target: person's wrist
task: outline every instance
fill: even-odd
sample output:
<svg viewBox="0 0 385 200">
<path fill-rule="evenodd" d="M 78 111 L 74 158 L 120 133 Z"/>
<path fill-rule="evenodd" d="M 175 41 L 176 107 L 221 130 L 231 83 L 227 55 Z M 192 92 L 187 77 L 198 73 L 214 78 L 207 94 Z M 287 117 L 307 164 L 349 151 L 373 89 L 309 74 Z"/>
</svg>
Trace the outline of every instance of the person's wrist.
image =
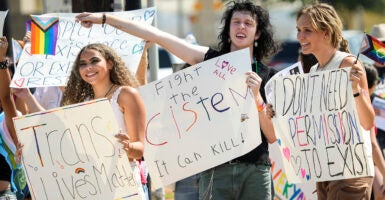
<svg viewBox="0 0 385 200">
<path fill-rule="evenodd" d="M 264 110 L 266 106 L 265 102 L 262 101 L 262 103 L 258 105 L 257 109 L 259 113 L 260 112 Z"/>
<path fill-rule="evenodd" d="M 8 60 L 6 59 L 0 59 L 0 69 L 7 69 L 8 67 Z"/>
<path fill-rule="evenodd" d="M 105 13 L 103 13 L 102 16 L 102 24 L 101 22 L 102 26 L 103 28 L 106 22 L 107 17 Z"/>
<path fill-rule="evenodd" d="M 353 88 L 352 91 L 353 89 L 353 93 L 355 93 L 360 92 L 360 88 L 356 87 L 358 88 Z"/>
<path fill-rule="evenodd" d="M 362 91 L 360 88 L 355 88 L 357 89 L 353 89 L 353 96 L 356 97 L 360 96 L 360 95 Z"/>
</svg>

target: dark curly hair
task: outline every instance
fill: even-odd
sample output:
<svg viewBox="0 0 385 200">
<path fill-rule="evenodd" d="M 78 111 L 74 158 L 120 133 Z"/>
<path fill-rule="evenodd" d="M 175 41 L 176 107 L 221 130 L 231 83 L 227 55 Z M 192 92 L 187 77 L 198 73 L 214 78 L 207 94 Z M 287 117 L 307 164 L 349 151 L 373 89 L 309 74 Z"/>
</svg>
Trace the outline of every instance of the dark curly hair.
<svg viewBox="0 0 385 200">
<path fill-rule="evenodd" d="M 272 26 L 270 22 L 269 15 L 268 11 L 258 5 L 255 5 L 252 1 L 248 0 L 239 0 L 235 1 L 231 1 L 227 3 L 227 8 L 222 17 L 221 21 L 224 25 L 218 37 L 220 41 L 218 45 L 220 53 L 225 54 L 230 52 L 230 47 L 231 43 L 229 34 L 230 28 L 230 23 L 234 12 L 245 11 L 250 12 L 252 16 L 256 19 L 257 25 L 257 32 L 259 31 L 261 33 L 258 41 L 258 46 L 253 48 L 253 53 L 254 57 L 258 60 L 262 60 L 263 58 L 268 57 L 276 53 L 279 49 L 279 45 L 274 41 L 273 36 L 273 30 Z"/>
<path fill-rule="evenodd" d="M 79 72 L 79 65 L 80 57 L 85 50 L 90 49 L 98 51 L 106 60 L 112 62 L 113 67 L 110 71 L 110 79 L 113 84 L 118 85 L 125 86 L 138 87 L 139 85 L 138 81 L 125 65 L 123 61 L 112 48 L 104 44 L 98 43 L 94 43 L 86 46 L 81 49 L 76 58 L 72 68 L 71 72 L 61 103 L 62 106 L 82 102 L 88 99 L 94 99 L 94 93 L 91 85 L 83 80 Z"/>
</svg>

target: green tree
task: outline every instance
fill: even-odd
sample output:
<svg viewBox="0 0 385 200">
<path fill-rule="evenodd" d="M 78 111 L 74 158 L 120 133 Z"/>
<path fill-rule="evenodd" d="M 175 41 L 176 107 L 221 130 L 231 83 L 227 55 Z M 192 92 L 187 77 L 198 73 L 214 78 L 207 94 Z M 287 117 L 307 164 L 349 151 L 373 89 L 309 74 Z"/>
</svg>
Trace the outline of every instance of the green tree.
<svg viewBox="0 0 385 200">
<path fill-rule="evenodd" d="M 332 5 L 338 10 L 342 9 L 343 10 L 348 10 L 355 9 L 358 7 L 363 7 L 367 10 L 376 12 L 380 14 L 385 14 L 385 0 L 364 0 L 366 1 L 360 0 L 318 0 L 320 1 L 314 0 L 281 0 L 284 1 L 292 2 L 296 1 L 300 1 L 305 5 L 317 2 L 321 2 L 328 3 Z"/>
</svg>

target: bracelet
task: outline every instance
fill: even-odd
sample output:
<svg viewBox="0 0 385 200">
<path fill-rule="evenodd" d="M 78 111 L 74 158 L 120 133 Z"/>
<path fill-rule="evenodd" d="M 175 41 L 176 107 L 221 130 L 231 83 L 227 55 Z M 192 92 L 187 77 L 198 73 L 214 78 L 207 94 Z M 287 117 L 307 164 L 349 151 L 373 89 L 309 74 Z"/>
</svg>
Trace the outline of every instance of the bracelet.
<svg viewBox="0 0 385 200">
<path fill-rule="evenodd" d="M 0 63 L 0 69 L 7 69 L 8 67 L 8 60 L 7 59 L 1 62 Z"/>
<path fill-rule="evenodd" d="M 360 95 L 361 91 L 362 93 L 362 88 L 360 88 L 360 90 L 359 88 L 357 92 L 352 95 L 355 97 L 361 96 Z"/>
<path fill-rule="evenodd" d="M 263 111 L 266 106 L 265 102 L 262 102 L 262 104 L 258 106 L 257 110 L 258 110 L 259 113 L 260 111 L 261 113 L 262 109 Z"/>
<path fill-rule="evenodd" d="M 102 27 L 104 27 L 104 25 L 106 22 L 106 15 L 104 12 L 102 15 Z"/>
</svg>

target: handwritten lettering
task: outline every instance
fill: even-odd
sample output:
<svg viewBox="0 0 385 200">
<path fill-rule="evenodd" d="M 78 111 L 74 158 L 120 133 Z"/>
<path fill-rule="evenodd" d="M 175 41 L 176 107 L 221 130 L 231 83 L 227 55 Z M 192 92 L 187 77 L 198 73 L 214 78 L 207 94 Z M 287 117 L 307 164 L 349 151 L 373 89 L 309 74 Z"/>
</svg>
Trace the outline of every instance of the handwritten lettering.
<svg viewBox="0 0 385 200">
<path fill-rule="evenodd" d="M 276 110 L 281 116 L 290 115 L 302 115 L 303 113 L 310 112 L 337 111 L 345 108 L 347 103 L 346 92 L 346 88 L 348 88 L 349 80 L 348 72 L 343 69 L 338 70 L 333 70 L 329 72 L 328 77 L 325 73 L 321 76 L 317 75 L 310 75 L 306 77 L 298 76 L 293 79 L 290 77 L 284 77 L 282 82 L 283 92 L 283 102 L 282 107 L 276 108 Z M 321 88 L 315 88 L 316 85 L 321 85 Z M 279 87 L 278 85 L 275 90 Z"/>
<path fill-rule="evenodd" d="M 312 180 L 324 181 L 329 180 L 336 180 L 346 178 L 369 176 L 373 173 L 370 157 L 366 151 L 364 143 L 370 143 L 368 134 L 362 131 L 356 109 L 349 78 L 350 68 L 344 68 L 333 70 L 303 75 L 296 75 L 281 77 L 274 79 L 273 86 L 273 105 L 279 114 L 278 119 L 273 125 L 279 127 L 281 153 L 285 155 L 288 159 L 283 160 L 290 166 L 291 170 L 287 170 L 289 179 L 305 181 Z"/>
</svg>

